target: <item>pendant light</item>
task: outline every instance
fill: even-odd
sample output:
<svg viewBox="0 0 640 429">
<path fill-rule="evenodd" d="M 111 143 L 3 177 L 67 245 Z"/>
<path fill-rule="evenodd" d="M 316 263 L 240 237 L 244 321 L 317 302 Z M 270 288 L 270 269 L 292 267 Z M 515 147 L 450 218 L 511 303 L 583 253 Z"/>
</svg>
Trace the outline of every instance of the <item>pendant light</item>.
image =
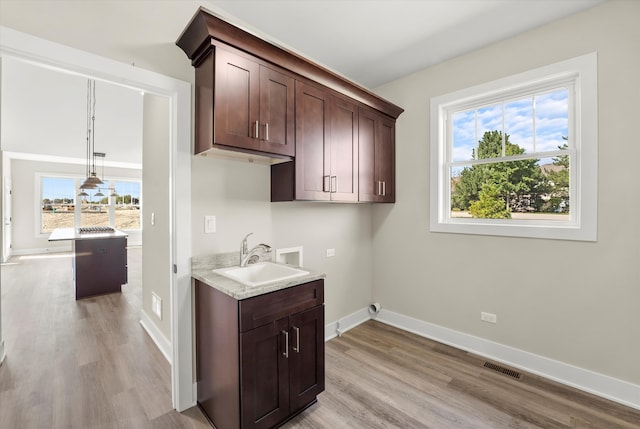
<svg viewBox="0 0 640 429">
<path fill-rule="evenodd" d="M 100 157 L 102 160 L 102 169 L 101 174 L 103 178 L 105 177 L 104 172 L 104 159 L 107 155 L 104 153 L 99 153 L 93 152 L 93 159 L 95 160 L 96 157 Z M 102 192 L 103 187 L 97 187 L 98 191 L 94 196 L 99 197 L 104 197 L 104 195 Z M 95 161 L 94 163 L 94 172 L 95 170 Z M 104 181 L 101 182 L 104 183 Z"/>
<path fill-rule="evenodd" d="M 95 86 L 95 80 L 89 79 L 87 83 L 87 128 L 86 147 L 87 151 L 86 158 L 86 178 L 80 187 L 81 190 L 98 188 L 104 182 L 97 176 L 96 169 L 95 136 L 95 111 L 96 107 Z"/>
</svg>

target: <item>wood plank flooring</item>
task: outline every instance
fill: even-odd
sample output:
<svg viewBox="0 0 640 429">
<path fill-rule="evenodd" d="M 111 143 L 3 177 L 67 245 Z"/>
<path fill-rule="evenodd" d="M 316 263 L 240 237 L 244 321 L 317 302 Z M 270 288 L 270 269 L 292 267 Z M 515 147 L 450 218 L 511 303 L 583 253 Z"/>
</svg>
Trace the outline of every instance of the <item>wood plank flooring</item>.
<svg viewBox="0 0 640 429">
<path fill-rule="evenodd" d="M 141 300 L 140 248 L 131 248 L 129 252 L 129 281 L 122 293 L 75 301 L 72 288 L 70 254 L 35 255 L 31 257 L 16 257 L 1 267 L 3 334 L 8 355 L 0 370 L 0 429 L 63 428 L 211 428 L 196 407 L 180 414 L 171 408 L 170 366 L 139 324 Z M 317 403 L 282 428 L 349 429 L 404 428 L 473 429 L 525 428 L 640 429 L 640 412 L 526 373 L 519 380 L 485 368 L 481 358 L 374 321 L 369 321 L 326 344 L 326 391 L 319 396 Z"/>
<path fill-rule="evenodd" d="M 176 428 L 211 429 L 197 407 L 180 414 L 172 409 L 171 396 L 170 366 L 140 324 L 141 295 L 141 248 L 128 248 L 129 284 L 123 285 L 121 294 L 112 294 L 75 301 L 70 253 L 15 257 L 1 267 L 2 293 L 2 326 L 7 356 L 0 368 L 0 429 L 11 429 Z"/>
<path fill-rule="evenodd" d="M 466 429 L 527 428 L 640 429 L 640 411 L 629 408 L 530 374 L 522 373 L 519 379 L 485 368 L 485 359 L 375 321 L 369 321 L 326 344 L 326 391 L 319 396 L 318 402 L 283 428 L 419 428 Z"/>
</svg>

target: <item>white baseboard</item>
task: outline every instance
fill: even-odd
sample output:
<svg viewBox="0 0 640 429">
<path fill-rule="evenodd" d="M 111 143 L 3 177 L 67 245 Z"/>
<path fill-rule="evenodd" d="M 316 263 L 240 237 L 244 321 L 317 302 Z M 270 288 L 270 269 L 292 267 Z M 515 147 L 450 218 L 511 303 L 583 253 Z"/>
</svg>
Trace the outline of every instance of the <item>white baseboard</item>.
<svg viewBox="0 0 640 429">
<path fill-rule="evenodd" d="M 381 322 L 451 346 L 555 381 L 625 405 L 640 410 L 640 386 L 568 364 L 467 334 L 396 313 L 388 310 L 382 309 L 375 319 Z"/>
<path fill-rule="evenodd" d="M 371 318 L 367 308 L 364 308 L 338 320 L 338 321 L 325 325 L 325 341 L 328 341 L 357 326 L 367 321 Z"/>
<path fill-rule="evenodd" d="M 12 250 L 11 256 L 35 255 L 53 253 L 68 252 L 72 251 L 72 247 L 70 246 L 65 246 L 45 248 L 34 248 L 18 250 Z"/>
<path fill-rule="evenodd" d="M 160 350 L 164 356 L 171 365 L 172 362 L 172 348 L 171 343 L 166 337 L 158 328 L 157 326 L 149 316 L 143 309 L 141 315 L 140 323 L 149 335 Z"/>
</svg>

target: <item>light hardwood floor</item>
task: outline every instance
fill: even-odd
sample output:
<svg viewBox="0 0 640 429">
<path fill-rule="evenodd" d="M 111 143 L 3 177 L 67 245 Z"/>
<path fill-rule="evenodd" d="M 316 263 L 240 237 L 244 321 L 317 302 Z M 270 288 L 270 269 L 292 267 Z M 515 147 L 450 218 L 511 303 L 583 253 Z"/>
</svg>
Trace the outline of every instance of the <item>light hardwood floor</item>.
<svg viewBox="0 0 640 429">
<path fill-rule="evenodd" d="M 8 356 L 0 368 L 0 429 L 28 428 L 210 428 L 197 407 L 180 414 L 170 408 L 170 366 L 138 323 L 141 301 L 140 263 L 142 249 L 129 249 L 129 284 L 123 287 L 123 293 L 75 301 L 71 282 L 70 253 L 14 258 L 2 267 L 2 325 Z M 282 427 L 327 429 L 420 428 L 454 429 L 459 428 L 589 428 L 593 429 L 640 428 L 640 412 L 525 373 L 518 379 L 484 368 L 484 359 L 374 321 L 369 321 L 326 344 L 326 391 L 319 396 L 319 402 Z"/>
<path fill-rule="evenodd" d="M 141 428 L 210 428 L 204 417 L 196 407 L 181 414 L 172 409 L 169 364 L 139 323 L 141 304 L 141 248 L 129 248 L 129 283 L 122 287 L 122 294 L 112 294 L 75 301 L 70 253 L 15 257 L 2 267 L 2 326 L 7 358 L 0 368 L 0 429 Z"/>
</svg>

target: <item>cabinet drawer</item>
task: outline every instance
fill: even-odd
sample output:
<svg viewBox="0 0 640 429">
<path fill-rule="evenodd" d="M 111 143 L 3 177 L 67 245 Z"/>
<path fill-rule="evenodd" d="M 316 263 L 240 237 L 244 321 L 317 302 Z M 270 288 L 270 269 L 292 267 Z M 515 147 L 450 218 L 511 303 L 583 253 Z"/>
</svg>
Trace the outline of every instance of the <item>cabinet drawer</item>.
<svg viewBox="0 0 640 429">
<path fill-rule="evenodd" d="M 323 279 L 311 282 L 266 294 L 240 301 L 239 304 L 239 312 L 240 332 L 244 332 L 298 312 L 323 304 L 324 298 Z"/>
</svg>

